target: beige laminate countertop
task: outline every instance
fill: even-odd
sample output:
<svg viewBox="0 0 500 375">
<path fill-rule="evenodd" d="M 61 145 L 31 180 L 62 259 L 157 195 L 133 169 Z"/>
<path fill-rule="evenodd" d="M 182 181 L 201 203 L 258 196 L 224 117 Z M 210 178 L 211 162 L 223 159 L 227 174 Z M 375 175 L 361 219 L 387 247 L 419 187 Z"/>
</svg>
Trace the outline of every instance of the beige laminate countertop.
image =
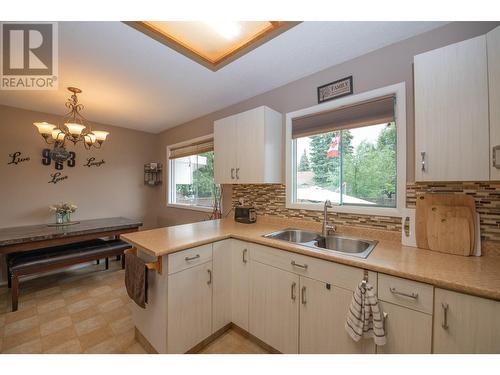
<svg viewBox="0 0 500 375">
<path fill-rule="evenodd" d="M 292 226 L 285 220 L 280 223 L 263 221 L 253 224 L 236 223 L 231 219 L 223 219 L 168 227 L 124 234 L 121 238 L 155 256 L 162 256 L 193 247 L 229 238 L 233 238 L 269 246 L 326 260 L 432 284 L 444 288 L 488 298 L 500 300 L 500 257 L 493 256 L 483 257 L 467 257 L 444 254 L 424 249 L 402 246 L 400 242 L 381 240 L 369 256 L 365 259 L 305 247 L 278 240 L 274 240 L 262 237 L 262 235 Z M 296 223 L 293 227 L 302 227 Z M 366 240 L 371 237 L 365 235 Z"/>
</svg>

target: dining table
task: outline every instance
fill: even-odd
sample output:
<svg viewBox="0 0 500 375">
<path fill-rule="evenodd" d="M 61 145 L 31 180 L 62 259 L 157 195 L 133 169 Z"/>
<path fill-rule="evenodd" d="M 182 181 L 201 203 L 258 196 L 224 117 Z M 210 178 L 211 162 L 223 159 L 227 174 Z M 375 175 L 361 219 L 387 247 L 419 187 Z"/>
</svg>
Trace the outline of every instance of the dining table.
<svg viewBox="0 0 500 375">
<path fill-rule="evenodd" d="M 137 231 L 143 223 L 139 220 L 130 219 L 122 217 L 113 217 L 109 218 L 103 218 L 84 220 L 68 225 L 41 224 L 33 225 L 0 228 L 0 254 L 6 254 L 48 248 L 56 246 L 100 238 L 110 237 L 117 238 L 122 234 Z"/>
</svg>

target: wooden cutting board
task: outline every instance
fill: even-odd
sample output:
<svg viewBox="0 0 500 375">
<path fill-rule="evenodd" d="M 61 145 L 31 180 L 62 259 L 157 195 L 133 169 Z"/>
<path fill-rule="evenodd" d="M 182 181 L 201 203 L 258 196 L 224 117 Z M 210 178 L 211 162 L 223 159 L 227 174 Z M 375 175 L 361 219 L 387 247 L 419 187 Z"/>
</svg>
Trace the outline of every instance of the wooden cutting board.
<svg viewBox="0 0 500 375">
<path fill-rule="evenodd" d="M 471 237 L 470 224 L 472 217 L 470 208 L 465 206 L 442 206 L 431 206 L 427 216 L 427 238 L 430 249 L 436 251 L 458 255 L 469 256 L 471 252 Z"/>
<path fill-rule="evenodd" d="M 469 223 L 469 233 L 470 253 L 474 252 L 476 244 L 476 236 L 480 234 L 476 232 L 476 227 L 475 223 L 476 213 L 475 202 L 473 197 L 463 194 L 431 193 L 423 193 L 417 195 L 416 204 L 416 210 L 415 229 L 417 246 L 421 248 L 431 249 L 429 245 L 427 231 L 427 224 L 432 206 L 446 206 L 457 207 L 461 206 L 466 207 L 470 210 L 471 215 L 466 215 Z"/>
</svg>

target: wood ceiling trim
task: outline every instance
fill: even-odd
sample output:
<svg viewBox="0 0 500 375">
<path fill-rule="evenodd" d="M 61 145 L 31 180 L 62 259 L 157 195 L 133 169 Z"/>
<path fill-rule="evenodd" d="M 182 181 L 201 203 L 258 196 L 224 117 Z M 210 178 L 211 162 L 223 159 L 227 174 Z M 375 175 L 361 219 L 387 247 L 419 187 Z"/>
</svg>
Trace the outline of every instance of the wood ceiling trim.
<svg viewBox="0 0 500 375">
<path fill-rule="evenodd" d="M 286 31 L 302 22 L 299 21 L 270 21 L 271 25 L 257 34 L 249 40 L 243 43 L 216 60 L 211 60 L 200 54 L 188 45 L 158 30 L 152 26 L 142 21 L 124 21 L 125 24 L 141 32 L 155 40 L 169 47 L 196 62 L 215 72 L 225 66 Z"/>
</svg>

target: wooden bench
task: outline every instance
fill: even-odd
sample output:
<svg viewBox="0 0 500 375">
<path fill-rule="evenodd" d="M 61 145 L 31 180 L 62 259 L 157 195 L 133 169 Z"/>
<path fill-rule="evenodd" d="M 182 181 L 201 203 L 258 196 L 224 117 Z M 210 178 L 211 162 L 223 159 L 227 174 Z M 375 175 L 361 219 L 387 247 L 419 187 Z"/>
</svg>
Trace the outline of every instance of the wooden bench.
<svg viewBox="0 0 500 375">
<path fill-rule="evenodd" d="M 105 258 L 105 268 L 108 269 L 109 265 L 109 257 L 118 256 L 122 256 L 122 269 L 124 266 L 124 250 L 132 247 L 127 243 L 117 239 L 107 241 L 98 239 L 89 241 L 25 252 L 9 254 L 7 258 L 8 276 L 8 280 L 9 286 L 12 290 L 12 311 L 18 310 L 19 284 L 19 277 L 53 270 L 77 264 L 94 261 Z"/>
</svg>

